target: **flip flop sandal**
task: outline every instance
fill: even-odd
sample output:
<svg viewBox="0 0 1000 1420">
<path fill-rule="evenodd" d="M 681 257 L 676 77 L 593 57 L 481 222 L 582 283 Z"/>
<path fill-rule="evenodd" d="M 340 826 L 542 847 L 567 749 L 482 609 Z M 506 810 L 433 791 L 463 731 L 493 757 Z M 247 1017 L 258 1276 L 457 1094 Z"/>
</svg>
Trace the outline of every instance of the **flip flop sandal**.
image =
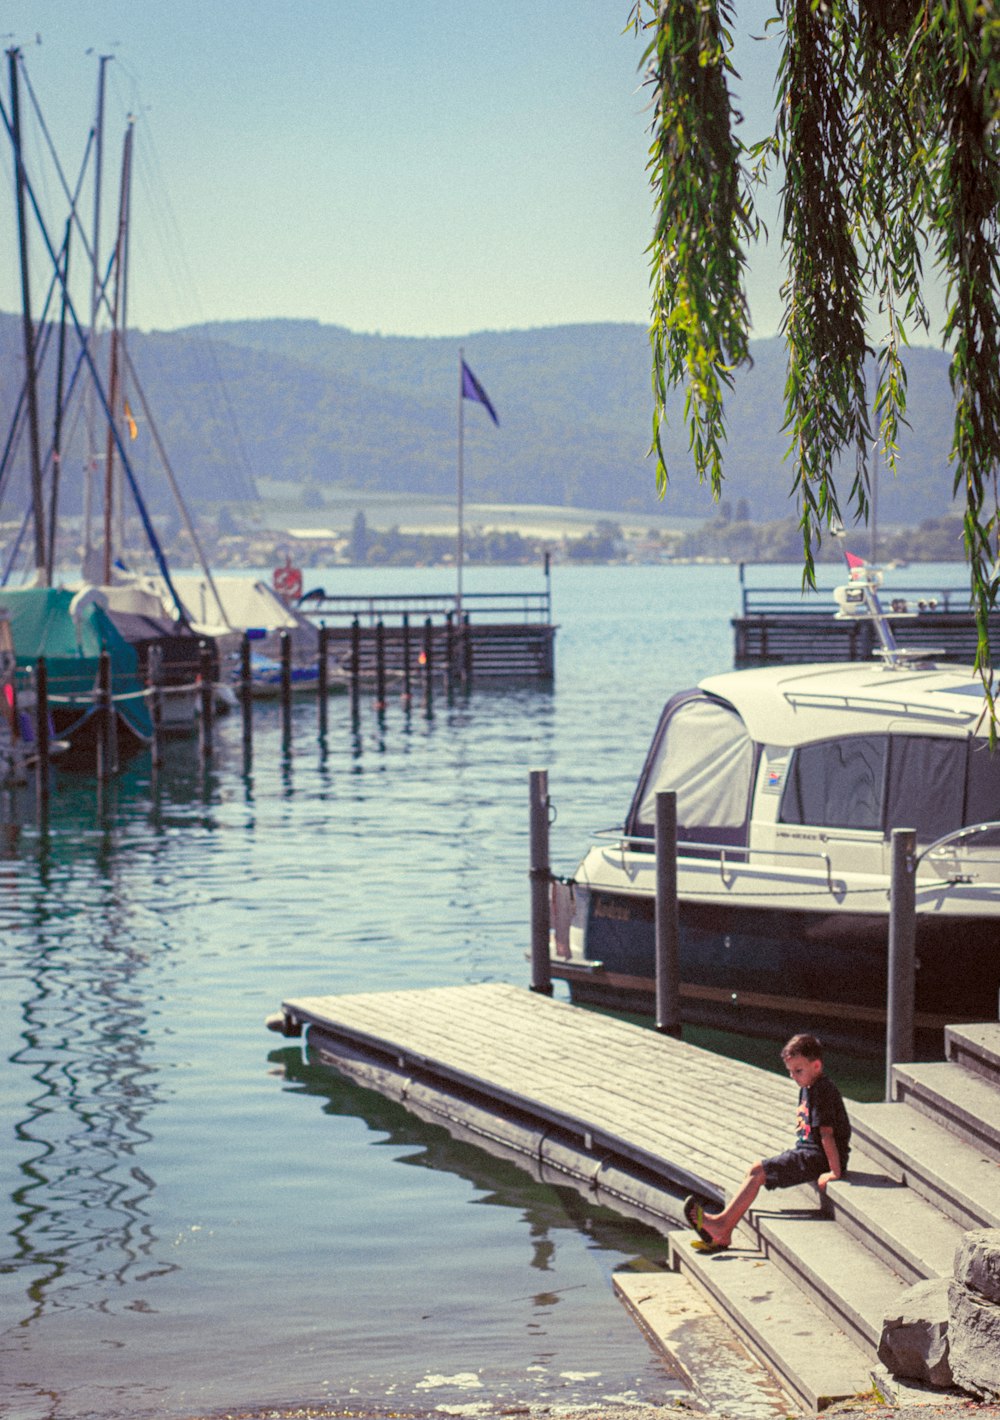
<svg viewBox="0 0 1000 1420">
<path fill-rule="evenodd" d="M 690 1246 L 702 1255 L 710 1255 L 728 1250 L 730 1244 L 717 1242 L 706 1242 L 700 1238 L 696 1238 L 691 1242 Z"/>
<path fill-rule="evenodd" d="M 714 1246 L 716 1241 L 703 1225 L 704 1207 L 703 1201 L 694 1195 L 686 1197 L 682 1206 L 683 1214 L 690 1227 L 697 1233 L 700 1241 L 705 1245 Z"/>
</svg>

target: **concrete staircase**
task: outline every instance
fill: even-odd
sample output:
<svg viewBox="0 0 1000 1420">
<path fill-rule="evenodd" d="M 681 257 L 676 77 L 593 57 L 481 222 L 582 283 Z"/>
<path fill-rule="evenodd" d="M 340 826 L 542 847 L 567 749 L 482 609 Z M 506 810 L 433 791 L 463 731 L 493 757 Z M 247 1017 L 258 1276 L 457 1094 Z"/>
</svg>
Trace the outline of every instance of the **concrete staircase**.
<svg viewBox="0 0 1000 1420">
<path fill-rule="evenodd" d="M 690 1248 L 691 1233 L 673 1233 L 670 1238 L 671 1262 L 706 1294 L 794 1400 L 810 1411 L 869 1390 L 883 1319 L 911 1283 L 927 1278 L 951 1275 L 955 1249 L 965 1229 L 1000 1226 L 1000 1023 L 948 1028 L 943 1062 L 895 1066 L 892 1103 L 848 1104 L 854 1133 L 848 1176 L 830 1187 L 825 1201 L 813 1187 L 762 1194 L 728 1251 L 706 1256 Z"/>
</svg>

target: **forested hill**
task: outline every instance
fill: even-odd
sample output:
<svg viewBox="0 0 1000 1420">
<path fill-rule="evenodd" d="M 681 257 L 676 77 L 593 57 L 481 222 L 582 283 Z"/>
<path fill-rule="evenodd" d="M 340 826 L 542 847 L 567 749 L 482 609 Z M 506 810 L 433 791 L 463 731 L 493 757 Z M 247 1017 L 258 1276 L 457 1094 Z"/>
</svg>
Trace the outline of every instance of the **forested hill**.
<svg viewBox="0 0 1000 1420">
<path fill-rule="evenodd" d="M 221 322 L 174 332 L 130 333 L 127 345 L 182 489 L 191 500 L 248 498 L 255 477 L 299 484 L 451 495 L 455 484 L 459 348 L 485 388 L 500 418 L 496 428 L 482 407 L 465 402 L 467 497 L 478 502 L 538 503 L 705 518 L 711 511 L 709 496 L 693 477 L 679 403 L 665 441 L 672 468 L 671 485 L 662 504 L 656 494 L 653 462 L 647 457 L 652 425 L 650 349 L 643 325 L 581 325 L 511 332 L 485 332 L 449 339 L 363 335 L 309 321 Z M 755 341 L 753 369 L 741 373 L 728 406 L 727 498 L 761 521 L 789 513 L 790 466 L 781 429 L 786 357 L 780 340 Z M 880 520 L 913 523 L 950 507 L 952 479 L 947 460 L 952 412 L 945 355 L 915 348 L 907 353 L 911 428 L 902 439 L 903 478 L 880 493 Z M 20 318 L 0 315 L 0 356 L 8 373 L 20 370 Z M 17 378 L 5 378 L 0 386 L 0 414 L 7 425 L 17 393 Z M 142 416 L 134 458 L 140 472 L 150 459 Z M 51 398 L 54 355 L 47 359 L 41 403 Z"/>
</svg>

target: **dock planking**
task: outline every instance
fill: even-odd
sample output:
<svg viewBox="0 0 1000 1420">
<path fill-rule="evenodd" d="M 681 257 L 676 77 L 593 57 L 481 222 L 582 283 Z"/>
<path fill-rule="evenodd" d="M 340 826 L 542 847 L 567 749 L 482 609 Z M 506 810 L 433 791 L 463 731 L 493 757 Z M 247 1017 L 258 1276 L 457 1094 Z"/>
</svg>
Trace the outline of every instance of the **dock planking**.
<svg viewBox="0 0 1000 1420">
<path fill-rule="evenodd" d="M 778 1075 L 713 1054 L 679 1040 L 508 984 L 487 984 L 288 999 L 276 1027 L 291 1033 L 308 1026 L 308 1045 L 326 1062 L 461 1131 L 544 1161 L 557 1173 L 562 1159 L 568 1183 L 590 1180 L 596 1194 L 610 1178 L 639 1211 L 680 1223 L 679 1195 L 692 1189 L 720 1199 L 738 1184 L 747 1161 L 787 1146 L 795 1108 L 795 1089 Z"/>
</svg>

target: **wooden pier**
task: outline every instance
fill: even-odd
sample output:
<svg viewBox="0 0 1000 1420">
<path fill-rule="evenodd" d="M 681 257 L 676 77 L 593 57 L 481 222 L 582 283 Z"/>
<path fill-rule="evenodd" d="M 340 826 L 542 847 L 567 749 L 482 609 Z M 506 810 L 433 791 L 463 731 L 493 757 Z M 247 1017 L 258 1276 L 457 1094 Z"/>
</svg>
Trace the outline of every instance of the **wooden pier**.
<svg viewBox="0 0 1000 1420">
<path fill-rule="evenodd" d="M 471 684 L 505 682 L 550 682 L 554 677 L 556 627 L 553 623 L 548 576 L 544 591 L 454 595 L 327 596 L 321 588 L 304 596 L 298 608 L 316 624 L 324 627 L 328 652 L 345 666 L 357 649 L 360 677 L 367 682 L 375 677 L 380 655 L 387 676 L 419 682 L 429 661 L 438 676 Z"/>
<path fill-rule="evenodd" d="M 836 620 L 832 598 L 826 593 L 803 595 L 797 588 L 749 587 L 743 584 L 741 613 L 730 621 L 734 631 L 734 660 L 737 667 L 759 664 L 790 664 L 806 662 L 870 660 L 877 643 L 876 630 L 869 621 Z M 974 616 L 969 607 L 969 589 L 941 588 L 894 590 L 883 588 L 879 597 L 888 614 L 888 622 L 900 646 L 938 654 L 938 658 L 972 664 L 977 651 L 978 635 Z M 1000 635 L 1000 612 L 990 618 L 991 636 Z"/>
<path fill-rule="evenodd" d="M 693 1190 L 715 1199 L 734 1190 L 751 1160 L 789 1146 L 797 1097 L 789 1080 L 643 1028 L 509 985 L 482 985 L 289 999 L 267 1024 L 292 1036 L 305 1032 L 309 1057 L 397 1100 L 458 1136 L 519 1163 L 545 1182 L 573 1186 L 586 1196 L 651 1224 L 665 1234 L 664 1270 L 621 1274 L 615 1284 L 624 1301 L 669 1351 L 676 1326 L 677 1273 L 728 1322 L 739 1341 L 798 1407 L 814 1411 L 869 1389 L 883 1319 L 913 1281 L 950 1274 L 955 1248 L 964 1229 L 1000 1225 L 1000 1023 L 948 1029 L 945 1062 L 895 1066 L 893 1103 L 848 1105 L 855 1132 L 848 1176 L 830 1187 L 824 1204 L 813 1186 L 761 1196 L 726 1252 L 706 1256 L 693 1250 L 681 1214 L 682 1194 Z"/>
</svg>

